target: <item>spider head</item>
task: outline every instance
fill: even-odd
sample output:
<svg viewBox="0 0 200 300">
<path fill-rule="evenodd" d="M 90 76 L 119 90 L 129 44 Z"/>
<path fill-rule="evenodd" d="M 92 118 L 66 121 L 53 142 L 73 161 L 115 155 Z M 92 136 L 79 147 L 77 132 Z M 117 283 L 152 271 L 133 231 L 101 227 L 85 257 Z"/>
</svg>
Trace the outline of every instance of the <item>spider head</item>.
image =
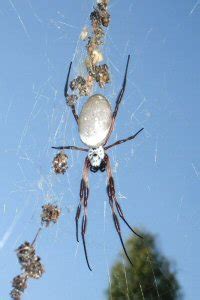
<svg viewBox="0 0 200 300">
<path fill-rule="evenodd" d="M 96 172 L 100 169 L 102 172 L 105 171 L 105 166 L 104 159 L 105 155 L 104 148 L 101 146 L 97 148 L 90 148 L 88 152 L 88 157 L 91 164 L 91 171 Z"/>
</svg>

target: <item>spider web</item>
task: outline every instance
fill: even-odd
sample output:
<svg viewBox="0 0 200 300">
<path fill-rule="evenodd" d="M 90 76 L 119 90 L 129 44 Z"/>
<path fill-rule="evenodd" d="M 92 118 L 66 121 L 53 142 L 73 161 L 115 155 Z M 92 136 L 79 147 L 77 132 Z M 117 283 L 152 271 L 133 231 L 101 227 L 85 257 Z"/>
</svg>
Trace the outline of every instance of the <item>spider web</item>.
<svg viewBox="0 0 200 300">
<path fill-rule="evenodd" d="M 84 26 L 89 26 L 88 17 L 96 1 L 74 1 L 70 3 L 60 0 L 50 6 L 48 1 L 22 1 L 10 0 L 0 5 L 2 36 L 2 53 L 1 64 L 4 71 L 0 85 L 2 97 L 0 121 L 3 138 L 1 148 L 2 175 L 0 244 L 2 277 L 1 282 L 1 298 L 8 299 L 12 278 L 21 272 L 14 251 L 25 240 L 32 241 L 40 223 L 41 206 L 49 202 L 57 204 L 62 210 L 62 216 L 57 224 L 43 230 L 37 241 L 37 252 L 46 268 L 46 274 L 39 280 L 31 280 L 23 299 L 87 299 L 106 299 L 104 291 L 111 284 L 110 269 L 117 258 L 121 248 L 112 220 L 106 192 L 106 173 L 90 175 L 89 217 L 87 235 L 87 249 L 93 272 L 88 272 L 84 257 L 82 244 L 76 245 L 74 219 L 76 208 L 79 202 L 79 188 L 84 158 L 84 153 L 69 151 L 69 170 L 62 176 L 55 175 L 50 166 L 55 153 L 50 146 L 69 145 L 81 145 L 77 131 L 77 127 L 70 110 L 65 104 L 63 90 L 69 62 L 73 60 L 72 78 L 84 72 L 83 63 L 86 54 L 83 42 L 78 38 Z M 174 86 L 170 79 L 172 52 L 169 45 L 173 45 L 171 39 L 181 35 L 181 29 L 189 36 L 189 29 L 198 16 L 199 10 L 199 1 L 189 1 L 191 5 L 184 3 L 184 11 L 175 12 L 180 7 L 173 4 L 164 6 L 157 1 L 151 1 L 157 8 L 151 14 L 159 17 L 155 20 L 143 12 L 150 9 L 149 4 L 134 2 L 126 1 L 111 1 L 110 9 L 112 20 L 111 27 L 107 30 L 103 53 L 111 73 L 111 82 L 103 91 L 95 87 L 94 92 L 100 92 L 106 95 L 113 107 L 122 82 L 127 55 L 131 53 L 131 60 L 126 93 L 119 110 L 116 127 L 109 142 L 126 137 L 145 126 L 145 133 L 136 140 L 112 149 L 110 155 L 116 185 L 117 195 L 127 218 L 133 226 L 147 228 L 159 235 L 164 251 L 174 258 L 182 271 L 179 277 L 189 299 L 198 299 L 196 262 L 198 255 L 192 246 L 195 234 L 199 229 L 199 207 L 195 200 L 199 190 L 199 161 L 194 148 L 188 146 L 189 157 L 183 149 L 186 145 L 181 135 L 179 139 L 180 145 L 173 140 L 177 137 L 182 122 L 186 131 L 194 125 L 189 122 L 190 111 L 186 105 L 181 108 L 177 101 L 182 93 L 176 94 Z M 163 8 L 172 19 L 170 25 L 165 18 L 162 29 L 158 25 L 163 16 Z M 124 241 L 131 235 L 126 227 L 122 226 Z M 152 275 L 159 300 L 161 298 L 156 283 L 155 275 L 152 267 Z M 191 189 L 196 190 L 192 194 L 192 205 L 188 204 Z M 86 98 L 82 98 L 79 103 L 79 111 Z M 173 60 L 174 67 L 181 69 L 180 65 Z M 188 258 L 194 250 L 194 257 L 190 262 Z M 145 299 L 141 282 L 141 299 Z M 198 87 L 193 83 L 188 90 Z M 180 255 L 183 247 L 186 252 Z M 188 227 L 195 232 L 189 232 Z M 168 185 L 163 184 L 169 180 Z M 148 21 L 144 21 L 145 15 Z"/>
</svg>

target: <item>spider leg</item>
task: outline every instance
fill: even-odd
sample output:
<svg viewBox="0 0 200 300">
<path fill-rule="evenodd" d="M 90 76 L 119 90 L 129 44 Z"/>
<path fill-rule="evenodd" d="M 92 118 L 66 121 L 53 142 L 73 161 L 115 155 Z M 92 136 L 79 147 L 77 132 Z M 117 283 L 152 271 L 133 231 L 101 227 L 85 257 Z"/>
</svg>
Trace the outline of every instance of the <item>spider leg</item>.
<svg viewBox="0 0 200 300">
<path fill-rule="evenodd" d="M 61 150 L 69 150 L 67 149 L 72 150 L 77 150 L 86 152 L 89 150 L 87 148 L 83 148 L 74 146 L 59 146 L 57 147 L 52 147 L 50 148 Z"/>
<path fill-rule="evenodd" d="M 114 180 L 113 180 L 111 167 L 109 158 L 107 155 L 107 162 L 106 166 L 108 177 L 107 193 L 108 193 L 109 202 L 112 212 L 115 228 L 119 236 L 125 254 L 127 258 L 131 265 L 133 265 L 133 264 L 127 252 L 122 238 L 120 226 L 118 218 L 115 212 L 114 204 L 116 206 L 118 213 L 119 213 L 118 206 L 116 205 L 116 201 L 114 184 Z M 123 216 L 123 214 L 119 214 L 119 217 Z M 131 228 L 129 224 L 129 228 Z M 122 218 L 122 219 L 126 220 L 123 218 Z M 121 207 L 120 210 L 121 212 Z"/>
<path fill-rule="evenodd" d="M 112 211 L 113 219 L 115 227 L 120 239 L 124 252 L 127 258 L 131 265 L 133 265 L 133 264 L 130 258 L 129 257 L 126 249 L 121 235 L 121 231 L 119 221 L 116 214 L 115 213 L 114 209 L 113 200 L 112 198 L 109 198 L 109 203 Z"/>
<path fill-rule="evenodd" d="M 107 159 L 107 167 L 108 177 L 109 179 L 107 191 L 108 193 L 109 199 L 111 198 L 113 200 L 116 207 L 119 215 L 120 217 L 132 232 L 136 235 L 141 238 L 144 238 L 137 233 L 136 233 L 130 225 L 125 218 L 121 207 L 117 200 L 116 196 L 115 191 L 114 179 L 113 179 L 111 167 L 109 157 Z"/>
<path fill-rule="evenodd" d="M 116 215 L 114 206 L 115 206 L 120 217 L 125 223 L 133 233 L 140 237 L 142 237 L 136 233 L 129 224 L 126 220 L 124 216 L 121 208 L 116 198 L 115 192 L 114 181 L 113 177 L 112 176 L 112 172 L 109 158 L 107 155 L 107 165 L 106 165 L 108 177 L 107 193 L 109 198 L 109 202 L 112 212 L 114 223 L 116 230 L 118 234 L 123 248 L 126 256 L 129 261 L 131 264 L 132 266 L 132 263 L 127 253 L 123 240 L 121 235 L 121 231 L 119 221 L 117 215 Z"/>
<path fill-rule="evenodd" d="M 77 208 L 75 219 L 76 227 L 76 239 L 78 243 L 79 241 L 78 226 L 78 222 L 80 217 L 82 205 L 83 204 L 84 196 L 86 193 L 85 187 L 86 187 L 85 183 L 84 178 L 87 178 L 88 176 L 88 159 L 86 158 L 85 160 L 83 172 L 83 178 L 81 179 L 80 190 L 80 202 Z"/>
<path fill-rule="evenodd" d="M 82 208 L 81 203 L 80 203 L 77 208 L 75 219 L 76 227 L 76 239 L 78 243 L 79 241 L 79 237 L 78 226 L 78 222 L 80 217 L 81 209 Z"/>
<path fill-rule="evenodd" d="M 126 65 L 124 77 L 122 87 L 118 95 L 116 102 L 115 108 L 113 114 L 113 119 L 115 120 L 116 117 L 118 112 L 119 106 L 122 100 L 125 90 L 126 86 L 127 76 L 128 68 L 130 59 L 130 55 L 128 55 L 127 63 Z"/>
<path fill-rule="evenodd" d="M 86 231 L 87 225 L 87 216 L 84 211 L 84 215 L 82 219 L 82 237 L 84 249 L 85 256 L 87 264 L 88 267 L 91 272 L 92 270 L 90 266 L 88 258 L 86 245 L 85 238 Z"/>
<path fill-rule="evenodd" d="M 128 55 L 128 57 L 125 70 L 124 77 L 121 90 L 120 91 L 117 98 L 114 111 L 112 117 L 112 122 L 108 136 L 104 144 L 104 146 L 107 142 L 113 130 L 116 117 L 118 112 L 119 106 L 122 100 L 125 90 L 126 86 L 127 76 L 128 68 L 130 59 L 130 55 Z"/>
<path fill-rule="evenodd" d="M 66 81 L 64 89 L 64 95 L 67 100 L 68 95 L 69 81 L 70 74 L 72 65 L 72 63 L 71 61 L 69 67 Z M 76 110 L 75 105 L 70 105 L 72 112 L 77 123 L 78 125 L 78 118 L 79 118 L 77 113 Z"/>
<path fill-rule="evenodd" d="M 105 147 L 105 151 L 106 150 L 113 147 L 126 142 L 127 141 L 135 139 L 135 137 L 145 128 L 141 128 L 140 130 L 133 135 L 127 138 L 119 140 L 114 143 L 110 145 Z"/>
<path fill-rule="evenodd" d="M 83 177 L 81 181 L 80 190 L 80 202 L 77 208 L 75 219 L 76 225 L 76 238 L 79 243 L 78 224 L 78 222 L 80 217 L 82 205 L 84 209 L 82 220 L 82 227 L 81 232 L 84 249 L 85 256 L 88 267 L 92 272 L 92 270 L 90 266 L 88 258 L 86 245 L 85 238 L 86 231 L 87 227 L 87 201 L 89 196 L 88 177 L 90 165 L 88 158 L 86 158 L 85 161 L 83 173 Z"/>
<path fill-rule="evenodd" d="M 143 239 L 143 237 L 133 230 L 133 229 L 129 224 L 125 218 L 123 214 L 123 212 L 120 205 L 119 204 L 116 198 L 115 201 L 115 202 L 118 213 L 120 217 L 132 232 L 137 236 Z"/>
<path fill-rule="evenodd" d="M 82 205 L 84 201 L 87 201 L 89 192 L 88 186 L 87 188 L 84 178 L 82 178 L 80 186 L 80 202 L 77 208 L 75 219 L 76 227 L 76 238 L 78 243 L 79 241 L 78 226 L 78 222 L 80 217 Z M 84 169 L 83 174 L 84 172 L 83 177 L 88 176 L 87 164 L 87 161 L 85 161 Z"/>
<path fill-rule="evenodd" d="M 69 81 L 70 73 L 71 71 L 72 63 L 71 61 L 69 67 L 68 71 L 65 85 L 64 90 L 64 95 L 66 99 L 68 95 Z"/>
</svg>

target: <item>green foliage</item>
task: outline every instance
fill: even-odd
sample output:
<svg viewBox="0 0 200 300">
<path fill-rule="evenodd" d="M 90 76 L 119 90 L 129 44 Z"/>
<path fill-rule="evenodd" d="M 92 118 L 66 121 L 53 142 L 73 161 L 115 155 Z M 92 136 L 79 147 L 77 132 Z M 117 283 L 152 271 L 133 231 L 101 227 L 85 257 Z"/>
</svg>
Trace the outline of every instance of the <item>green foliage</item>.
<svg viewBox="0 0 200 300">
<path fill-rule="evenodd" d="M 111 271 L 111 285 L 107 291 L 108 299 L 113 300 L 170 300 L 181 299 L 180 287 L 176 276 L 176 272 L 173 270 L 172 265 L 169 260 L 160 253 L 156 245 L 155 237 L 149 233 L 141 232 L 141 234 L 144 238 L 133 237 L 126 242 L 126 246 L 129 256 L 133 263 L 132 267 L 123 253 L 122 255 L 123 259 L 114 265 Z"/>
</svg>

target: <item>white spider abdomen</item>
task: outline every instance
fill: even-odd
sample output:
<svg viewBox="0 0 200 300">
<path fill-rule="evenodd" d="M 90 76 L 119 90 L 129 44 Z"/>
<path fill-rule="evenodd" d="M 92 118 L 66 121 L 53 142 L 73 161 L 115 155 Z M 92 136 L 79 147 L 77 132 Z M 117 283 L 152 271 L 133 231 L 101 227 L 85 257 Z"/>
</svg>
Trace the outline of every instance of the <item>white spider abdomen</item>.
<svg viewBox="0 0 200 300">
<path fill-rule="evenodd" d="M 103 95 L 99 94 L 94 94 L 96 95 L 91 96 L 83 106 L 82 110 L 79 117 L 78 124 L 80 137 L 83 143 L 92 148 L 97 148 L 104 144 L 109 133 L 112 122 L 112 111 L 111 106 L 109 102 Z"/>
</svg>

